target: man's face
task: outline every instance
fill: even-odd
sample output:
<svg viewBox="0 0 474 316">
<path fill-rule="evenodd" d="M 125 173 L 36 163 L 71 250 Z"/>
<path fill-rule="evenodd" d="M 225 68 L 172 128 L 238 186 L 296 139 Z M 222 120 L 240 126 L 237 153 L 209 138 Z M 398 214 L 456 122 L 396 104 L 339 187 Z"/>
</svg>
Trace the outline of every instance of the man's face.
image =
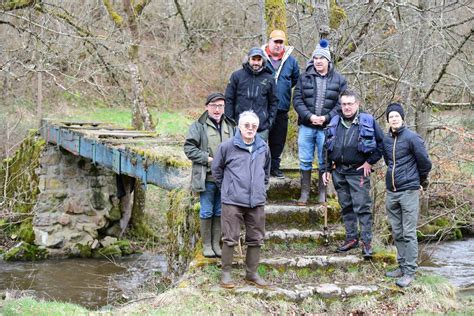
<svg viewBox="0 0 474 316">
<path fill-rule="evenodd" d="M 314 62 L 314 66 L 317 72 L 321 74 L 325 74 L 328 72 L 328 68 L 329 62 L 325 57 L 319 56 L 317 56 L 313 58 Z"/>
<path fill-rule="evenodd" d="M 263 64 L 263 58 L 260 56 L 257 55 L 255 56 L 250 57 L 249 64 L 254 71 L 258 71 L 262 68 Z"/>
<path fill-rule="evenodd" d="M 393 131 L 397 130 L 402 126 L 403 122 L 403 120 L 400 114 L 396 111 L 393 111 L 389 113 L 388 118 L 388 122 L 390 127 Z"/>
<path fill-rule="evenodd" d="M 258 127 L 259 123 L 258 119 L 251 117 L 246 117 L 245 119 L 240 122 L 239 129 L 241 133 L 243 139 L 247 142 L 252 142 L 257 132 Z"/>
<path fill-rule="evenodd" d="M 219 100 L 212 101 L 207 105 L 206 106 L 207 111 L 209 116 L 215 120 L 215 121 L 220 122 L 222 116 L 224 112 L 224 108 L 225 102 L 223 99 L 217 99 Z"/>
<path fill-rule="evenodd" d="M 359 101 L 356 101 L 355 97 L 351 96 L 342 96 L 340 100 L 342 111 L 344 117 L 349 118 L 353 116 L 356 114 L 359 108 Z"/>
<path fill-rule="evenodd" d="M 279 56 L 283 50 L 284 48 L 284 41 L 280 39 L 270 39 L 268 43 L 268 47 L 270 51 L 271 55 L 275 56 Z"/>
</svg>

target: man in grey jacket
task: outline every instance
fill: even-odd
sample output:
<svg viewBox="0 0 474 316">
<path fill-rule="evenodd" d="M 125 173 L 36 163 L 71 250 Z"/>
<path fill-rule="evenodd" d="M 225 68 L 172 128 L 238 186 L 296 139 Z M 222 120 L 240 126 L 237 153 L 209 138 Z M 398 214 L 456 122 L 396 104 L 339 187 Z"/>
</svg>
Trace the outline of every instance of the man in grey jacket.
<svg viewBox="0 0 474 316">
<path fill-rule="evenodd" d="M 233 136 L 235 124 L 232 120 L 224 116 L 224 108 L 225 98 L 222 93 L 211 93 L 206 100 L 206 111 L 190 127 L 184 145 L 184 151 L 186 155 L 192 162 L 192 172 L 191 187 L 194 192 L 199 192 L 200 196 L 200 221 L 201 235 L 203 243 L 203 255 L 206 257 L 221 257 L 220 241 L 221 235 L 221 205 L 220 192 L 211 173 L 210 166 L 215 152 L 219 144 Z"/>
<path fill-rule="evenodd" d="M 245 281 L 258 287 L 266 287 L 267 283 L 256 273 L 260 258 L 260 248 L 263 243 L 265 234 L 265 221 L 264 206 L 266 202 L 266 187 L 269 182 L 271 159 L 268 145 L 257 133 L 259 122 L 258 116 L 252 111 L 245 111 L 240 114 L 238 128 L 234 137 L 222 143 L 218 148 L 212 164 L 212 173 L 218 186 L 221 190 L 222 210 L 221 220 L 223 237 L 222 258 L 222 269 L 221 286 L 225 288 L 234 288 L 235 284 L 231 277 L 231 271 L 233 258 L 234 246 L 238 244 L 241 224 L 245 224 L 246 230 L 245 242 L 247 246 L 246 261 L 246 274 Z"/>
</svg>

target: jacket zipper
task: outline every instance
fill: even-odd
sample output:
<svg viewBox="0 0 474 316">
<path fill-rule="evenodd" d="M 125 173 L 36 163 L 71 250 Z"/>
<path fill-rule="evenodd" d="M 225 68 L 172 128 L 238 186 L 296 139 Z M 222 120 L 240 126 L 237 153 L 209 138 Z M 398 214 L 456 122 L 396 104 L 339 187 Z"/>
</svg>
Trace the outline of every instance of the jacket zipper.
<svg viewBox="0 0 474 316">
<path fill-rule="evenodd" d="M 392 184 L 394 192 L 396 192 L 395 182 L 394 173 L 395 175 L 396 162 L 395 151 L 397 139 L 397 136 L 395 136 L 394 143 L 392 151 L 393 166 L 392 171 Z"/>
</svg>

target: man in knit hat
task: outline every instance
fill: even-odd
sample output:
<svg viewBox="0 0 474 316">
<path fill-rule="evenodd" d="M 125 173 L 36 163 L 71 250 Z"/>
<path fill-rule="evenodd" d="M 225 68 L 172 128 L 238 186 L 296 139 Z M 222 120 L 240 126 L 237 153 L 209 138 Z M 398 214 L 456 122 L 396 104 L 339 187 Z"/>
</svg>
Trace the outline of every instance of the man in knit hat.
<svg viewBox="0 0 474 316">
<path fill-rule="evenodd" d="M 432 166 L 422 138 L 416 133 L 407 128 L 404 123 L 405 114 L 402 106 L 398 103 L 392 103 L 387 107 L 386 116 L 390 128 L 383 141 L 384 149 L 384 159 L 387 166 L 386 179 L 386 212 L 392 228 L 393 239 L 397 250 L 397 259 L 399 267 L 392 271 L 386 272 L 388 277 L 398 278 L 396 284 L 401 287 L 406 287 L 414 280 L 417 267 L 418 245 L 416 232 L 419 210 L 419 196 L 428 186 L 428 175 Z"/>
<path fill-rule="evenodd" d="M 247 54 L 247 60 L 242 65 L 242 69 L 235 71 L 230 78 L 225 93 L 225 115 L 235 121 L 237 121 L 241 113 L 245 111 L 252 110 L 258 115 L 260 124 L 258 131 L 259 135 L 267 142 L 269 132 L 275 120 L 277 110 L 278 100 L 276 93 L 276 84 L 271 71 L 268 67 L 265 67 L 265 55 L 262 49 L 258 47 L 252 47 Z"/>
<path fill-rule="evenodd" d="M 267 67 L 271 70 L 275 79 L 277 86 L 277 95 L 279 99 L 275 121 L 270 132 L 268 141 L 272 157 L 271 170 L 271 176 L 284 179 L 284 175 L 280 168 L 281 155 L 283 151 L 286 141 L 288 126 L 288 113 L 291 101 L 292 88 L 296 85 L 299 75 L 299 67 L 297 61 L 291 54 L 294 48 L 291 46 L 285 46 L 286 38 L 286 34 L 281 30 L 273 30 L 266 45 L 262 47 L 265 54 L 266 62 Z"/>
<path fill-rule="evenodd" d="M 317 151 L 319 166 L 319 180 L 318 184 L 319 194 L 319 201 L 323 203 L 326 199 L 326 187 L 322 180 L 322 170 L 324 170 L 323 147 L 325 139 L 324 128 L 331 119 L 341 109 L 339 101 L 339 96 L 347 87 L 347 83 L 345 77 L 335 70 L 331 60 L 331 55 L 329 51 L 329 43 L 325 40 L 321 40 L 312 55 L 312 60 L 308 62 L 306 70 L 300 77 L 294 91 L 293 102 L 294 107 L 298 115 L 299 130 L 298 135 L 298 155 L 300 163 L 301 183 L 301 194 L 297 204 L 300 205 L 306 205 L 310 194 L 311 176 L 315 150 Z"/>
</svg>

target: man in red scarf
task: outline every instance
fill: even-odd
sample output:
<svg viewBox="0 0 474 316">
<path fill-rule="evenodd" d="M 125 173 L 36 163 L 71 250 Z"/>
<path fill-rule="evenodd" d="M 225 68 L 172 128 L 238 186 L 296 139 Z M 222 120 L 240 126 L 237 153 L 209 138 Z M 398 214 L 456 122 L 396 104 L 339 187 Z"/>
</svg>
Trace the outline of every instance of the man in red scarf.
<svg viewBox="0 0 474 316">
<path fill-rule="evenodd" d="M 268 140 L 272 158 L 271 165 L 271 176 L 279 178 L 285 177 L 280 169 L 281 155 L 285 145 L 288 127 L 288 112 L 290 107 L 292 88 L 296 85 L 299 75 L 299 67 L 297 61 L 291 54 L 293 50 L 293 46 L 285 46 L 286 36 L 284 32 L 280 30 L 273 30 L 267 44 L 262 48 L 265 53 L 267 67 L 272 71 L 275 80 L 277 84 L 278 107 L 276 117 L 271 130 L 270 131 Z"/>
</svg>

